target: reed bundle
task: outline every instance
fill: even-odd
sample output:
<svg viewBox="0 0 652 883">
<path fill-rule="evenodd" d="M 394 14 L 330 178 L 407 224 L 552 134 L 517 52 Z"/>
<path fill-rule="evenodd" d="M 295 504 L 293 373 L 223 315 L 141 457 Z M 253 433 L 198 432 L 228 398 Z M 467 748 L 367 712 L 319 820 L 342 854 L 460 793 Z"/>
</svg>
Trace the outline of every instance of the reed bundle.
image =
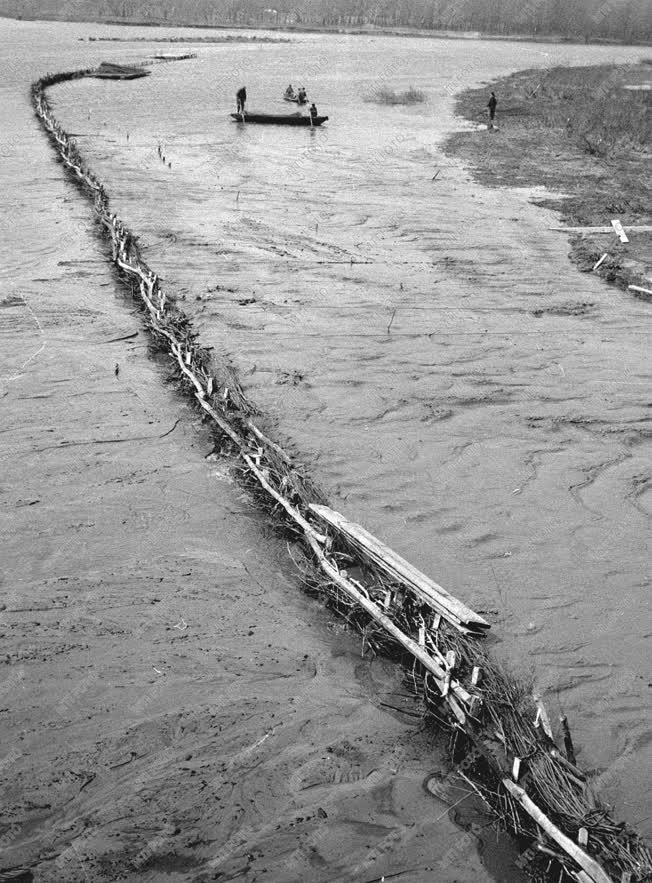
<svg viewBox="0 0 652 883">
<path fill-rule="evenodd" d="M 529 871 L 540 879 L 591 881 L 652 881 L 652 855 L 633 829 L 614 822 L 570 754 L 557 747 L 543 704 L 532 696 L 532 685 L 512 676 L 487 654 L 482 638 L 488 623 L 365 531 L 325 505 L 325 498 L 298 462 L 263 431 L 258 411 L 248 402 L 233 370 L 227 364 L 216 364 L 211 352 L 199 344 L 191 323 L 145 261 L 133 232 L 112 212 L 105 187 L 85 165 L 75 143 L 54 119 L 45 91 L 56 83 L 93 74 L 92 70 L 46 75 L 31 86 L 35 110 L 67 171 L 93 201 L 101 231 L 111 247 L 113 264 L 143 309 L 143 317 L 154 342 L 171 360 L 180 384 L 213 427 L 217 443 L 228 448 L 238 458 L 242 478 L 292 539 L 291 553 L 309 589 L 320 594 L 354 628 L 362 632 L 365 648 L 400 659 L 408 668 L 414 689 L 422 697 L 426 711 L 445 723 L 453 735 L 453 761 L 505 828 L 532 843 Z"/>
</svg>

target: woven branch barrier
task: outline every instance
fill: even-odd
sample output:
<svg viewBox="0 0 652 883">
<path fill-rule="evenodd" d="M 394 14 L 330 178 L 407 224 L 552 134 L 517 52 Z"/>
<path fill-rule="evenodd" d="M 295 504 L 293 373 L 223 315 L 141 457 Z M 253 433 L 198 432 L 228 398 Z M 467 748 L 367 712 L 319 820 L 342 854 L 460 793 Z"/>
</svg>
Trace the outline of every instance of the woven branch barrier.
<svg viewBox="0 0 652 883">
<path fill-rule="evenodd" d="M 156 346 L 170 358 L 181 386 L 214 429 L 216 442 L 239 460 L 239 475 L 291 539 L 290 554 L 301 571 L 306 588 L 318 594 L 363 635 L 363 649 L 399 659 L 406 669 L 406 681 L 422 701 L 424 713 L 449 729 L 451 755 L 457 772 L 473 789 L 502 826 L 518 838 L 524 848 L 519 864 L 535 879 L 602 883 L 652 880 L 652 854 L 636 832 L 624 823 L 616 823 L 593 789 L 587 776 L 576 766 L 568 727 L 563 719 L 563 745 L 557 745 L 546 709 L 532 693 L 532 686 L 506 672 L 487 652 L 482 640 L 490 624 L 362 528 L 328 506 L 326 500 L 299 463 L 259 428 L 262 418 L 243 393 L 234 371 L 214 358 L 210 350 L 200 345 L 189 318 L 166 291 L 143 257 L 134 233 L 111 211 L 106 189 L 84 162 L 75 143 L 56 121 L 46 96 L 49 86 L 94 74 L 92 69 L 47 75 L 31 85 L 34 109 L 67 172 L 94 204 L 97 220 L 119 275 L 142 308 L 144 321 Z"/>
</svg>

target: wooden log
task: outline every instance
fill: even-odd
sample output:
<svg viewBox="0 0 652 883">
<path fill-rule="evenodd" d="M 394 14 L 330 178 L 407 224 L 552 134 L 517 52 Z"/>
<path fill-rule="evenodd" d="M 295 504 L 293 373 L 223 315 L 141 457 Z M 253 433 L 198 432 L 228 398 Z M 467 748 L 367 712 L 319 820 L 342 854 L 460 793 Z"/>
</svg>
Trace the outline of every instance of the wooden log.
<svg viewBox="0 0 652 883">
<path fill-rule="evenodd" d="M 309 539 L 322 544 L 326 541 L 326 536 L 317 532 L 289 502 L 276 491 L 272 487 L 258 469 L 249 455 L 242 451 L 241 455 L 262 486 L 273 498 L 277 500 L 290 516 L 302 529 Z"/>
<path fill-rule="evenodd" d="M 261 441 L 270 448 L 289 466 L 293 466 L 292 461 L 287 453 L 278 445 L 266 436 L 262 432 L 251 420 L 247 420 L 246 425 Z"/>
<path fill-rule="evenodd" d="M 206 411 L 225 434 L 230 437 L 233 442 L 242 450 L 246 450 L 247 446 L 247 442 L 239 434 L 234 431 L 227 421 L 222 418 L 211 406 L 206 400 L 197 393 L 196 398 L 200 406 Z"/>
<path fill-rule="evenodd" d="M 652 290 L 648 289 L 635 285 L 628 285 L 628 290 L 646 294 L 652 296 Z"/>
<path fill-rule="evenodd" d="M 350 521 L 334 510 L 322 505 L 310 504 L 311 510 L 326 522 L 334 527 L 366 552 L 375 564 L 392 578 L 401 582 L 410 588 L 419 599 L 433 608 L 457 628 L 464 627 L 469 630 L 479 632 L 489 628 L 489 623 L 424 574 L 419 571 L 359 525 Z"/>
<path fill-rule="evenodd" d="M 560 830 L 553 823 L 528 796 L 524 790 L 509 779 L 505 778 L 501 781 L 510 794 L 551 839 L 555 841 L 567 855 L 571 857 L 589 877 L 593 883 L 612 883 L 611 879 L 599 864 Z"/>
</svg>

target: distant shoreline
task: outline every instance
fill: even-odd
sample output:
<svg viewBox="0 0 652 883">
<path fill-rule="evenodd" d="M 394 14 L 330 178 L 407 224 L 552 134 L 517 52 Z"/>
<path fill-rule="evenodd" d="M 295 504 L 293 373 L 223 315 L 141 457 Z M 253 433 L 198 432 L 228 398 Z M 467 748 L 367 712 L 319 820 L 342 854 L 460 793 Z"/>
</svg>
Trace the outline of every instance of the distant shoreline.
<svg viewBox="0 0 652 883">
<path fill-rule="evenodd" d="M 649 99 L 644 84 L 652 82 L 652 61 L 629 65 L 602 65 L 519 71 L 480 88 L 466 89 L 456 97 L 456 114 L 478 126 L 475 130 L 455 133 L 446 142 L 445 151 L 463 160 L 479 183 L 492 187 L 546 187 L 551 193 L 536 200 L 536 204 L 561 212 L 562 228 L 609 228 L 615 218 L 627 226 L 652 226 L 652 207 L 646 152 L 646 115 Z M 630 233 L 628 243 L 622 243 L 615 233 L 576 232 L 571 229 L 571 258 L 582 272 L 593 272 L 624 289 L 631 285 L 652 289 L 652 253 L 648 232 Z M 490 91 L 499 97 L 495 131 L 480 124 Z M 650 301 L 646 294 L 629 292 Z M 606 253 L 598 269 L 594 267 Z"/>
<path fill-rule="evenodd" d="M 349 27 L 306 25 L 277 25 L 266 23 L 241 25 L 235 24 L 208 24 L 157 22 L 142 20 L 129 21 L 112 19 L 79 19 L 14 17 L 0 12 L 0 18 L 16 21 L 24 21 L 57 22 L 75 24 L 93 24 L 124 27 L 165 28 L 183 28 L 201 30 L 232 31 L 270 31 L 289 34 L 327 34 L 347 36 L 366 36 L 407 37 L 423 39 L 477 40 L 489 40 L 503 42 L 524 42 L 567 45 L 622 46 L 652 46 L 651 41 L 631 42 L 604 38 L 587 40 L 581 37 L 568 37 L 555 34 L 497 34 L 471 31 L 428 30 L 406 27 L 401 28 Z"/>
</svg>

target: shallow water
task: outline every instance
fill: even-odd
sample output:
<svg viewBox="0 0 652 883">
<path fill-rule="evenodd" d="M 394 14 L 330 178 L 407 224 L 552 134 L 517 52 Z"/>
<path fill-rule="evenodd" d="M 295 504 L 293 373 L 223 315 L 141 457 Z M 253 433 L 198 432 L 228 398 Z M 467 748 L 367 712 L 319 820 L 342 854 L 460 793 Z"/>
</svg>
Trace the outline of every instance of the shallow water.
<svg viewBox="0 0 652 883">
<path fill-rule="evenodd" d="M 277 432 L 298 450 L 334 503 L 494 622 L 494 649 L 518 668 L 531 670 L 552 711 L 569 714 L 584 767 L 604 769 L 603 792 L 632 823 L 646 817 L 649 800 L 639 776 L 650 760 L 649 688 L 645 663 L 649 628 L 646 533 L 649 515 L 649 448 L 645 449 L 649 306 L 578 272 L 567 259 L 567 238 L 552 229 L 558 217 L 531 204 L 531 192 L 483 189 L 440 150 L 445 135 L 462 124 L 451 115 L 454 91 L 523 67 L 637 59 L 640 49 L 467 41 L 302 35 L 289 44 L 199 46 L 197 60 L 155 66 L 149 78 L 128 83 L 89 80 L 58 87 L 52 92 L 56 111 L 112 194 L 114 208 L 141 237 L 147 259 L 175 293 L 184 296 L 205 342 L 231 357 L 251 398 L 276 421 Z M 76 43 L 76 36 L 117 31 L 103 26 L 1 25 L 12 29 L 14 74 L 2 91 L 3 103 L 43 70 L 82 66 L 102 58 L 125 59 L 163 50 L 161 45 Z M 288 81 L 304 84 L 329 122 L 318 131 L 242 126 L 229 121 L 235 89 L 245 81 L 251 109 L 287 110 L 279 97 Z M 412 84 L 427 93 L 426 104 L 394 109 L 359 100 L 383 83 L 402 90 Z M 48 179 L 33 183 L 36 194 L 47 193 Z M 25 123 L 19 134 L 37 138 L 36 128 Z M 34 256 L 45 259 L 35 231 Z M 509 137 L 507 120 L 496 137 Z M 1 250 L 11 269 L 11 248 Z"/>
</svg>

